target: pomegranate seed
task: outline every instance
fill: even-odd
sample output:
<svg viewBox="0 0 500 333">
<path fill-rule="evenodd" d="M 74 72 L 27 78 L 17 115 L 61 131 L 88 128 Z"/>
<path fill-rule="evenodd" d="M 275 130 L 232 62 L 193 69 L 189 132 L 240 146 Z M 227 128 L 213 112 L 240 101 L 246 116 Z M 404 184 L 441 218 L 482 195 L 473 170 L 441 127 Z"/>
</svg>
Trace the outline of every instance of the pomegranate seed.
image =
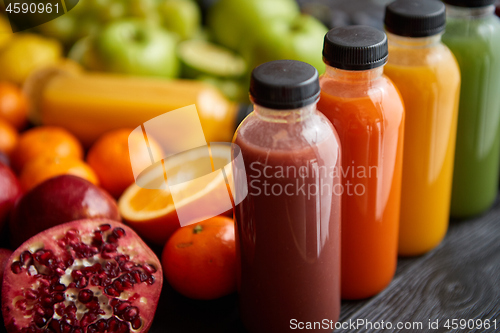
<svg viewBox="0 0 500 333">
<path fill-rule="evenodd" d="M 133 283 L 139 283 L 141 280 L 140 275 L 140 271 L 136 270 L 135 270 L 130 273 L 131 281 Z"/>
<path fill-rule="evenodd" d="M 79 288 L 86 288 L 88 285 L 88 279 L 86 277 L 82 276 L 78 281 L 76 284 L 76 287 Z"/>
<path fill-rule="evenodd" d="M 120 267 L 122 271 L 127 271 L 127 272 L 131 270 L 135 265 L 135 263 L 130 261 L 123 263 Z"/>
<path fill-rule="evenodd" d="M 97 318 L 97 316 L 91 313 L 88 312 L 84 314 L 80 322 L 80 326 L 82 327 L 86 327 L 87 326 L 91 323 L 95 321 Z"/>
<path fill-rule="evenodd" d="M 118 296 L 121 294 L 119 293 L 115 290 L 115 289 L 110 286 L 109 286 L 104 289 L 106 290 L 104 290 L 107 295 L 112 296 Z"/>
<path fill-rule="evenodd" d="M 39 315 L 35 315 L 33 320 L 36 325 L 41 328 L 46 325 L 47 320 L 43 317 Z"/>
<path fill-rule="evenodd" d="M 119 326 L 116 332 L 119 333 L 129 333 L 130 331 L 129 326 L 126 324 L 120 321 L 119 324 Z"/>
<path fill-rule="evenodd" d="M 134 330 L 138 330 L 141 326 L 142 325 L 142 321 L 140 317 L 135 318 L 132 322 L 131 321 L 132 327 Z"/>
<path fill-rule="evenodd" d="M 147 273 L 152 274 L 156 273 L 157 271 L 156 267 L 153 265 L 146 263 L 143 266 L 143 268 Z"/>
<path fill-rule="evenodd" d="M 76 280 L 83 276 L 83 273 L 79 270 L 76 270 L 72 271 L 71 275 L 74 280 Z"/>
<path fill-rule="evenodd" d="M 104 286 L 109 286 L 112 282 L 111 278 L 107 276 L 106 275 L 104 279 L 103 277 L 101 284 L 99 285 L 106 287 Z"/>
<path fill-rule="evenodd" d="M 120 227 L 118 227 L 114 229 L 112 234 L 117 238 L 118 238 L 118 239 L 122 237 L 126 234 L 124 229 Z"/>
<path fill-rule="evenodd" d="M 48 326 L 49 330 L 52 331 L 56 333 L 61 333 L 60 324 L 59 320 L 54 319 L 52 320 L 51 320 Z"/>
<path fill-rule="evenodd" d="M 74 303 L 71 303 L 65 310 L 65 314 L 70 318 L 74 318 L 75 314 L 76 316 L 77 309 Z"/>
<path fill-rule="evenodd" d="M 64 270 L 61 268 L 57 267 L 55 270 L 55 273 L 59 276 L 61 276 L 65 274 L 65 270 Z"/>
<path fill-rule="evenodd" d="M 71 332 L 73 328 L 72 325 L 66 322 L 62 322 L 61 325 L 61 333 L 69 333 Z"/>
<path fill-rule="evenodd" d="M 131 303 L 127 302 L 119 302 L 114 308 L 114 313 L 118 315 L 118 314 L 122 314 L 125 310 L 131 306 Z"/>
<path fill-rule="evenodd" d="M 42 305 L 47 308 L 47 307 L 51 307 L 53 304 L 53 299 L 51 295 L 47 295 L 47 296 L 42 297 L 41 302 Z"/>
<path fill-rule="evenodd" d="M 64 284 L 58 283 L 56 284 L 51 286 L 51 289 L 54 291 L 64 291 L 66 290 L 66 286 Z"/>
<path fill-rule="evenodd" d="M 112 285 L 114 289 L 118 292 L 120 292 L 124 291 L 124 288 L 121 282 L 118 279 L 114 281 Z"/>
<path fill-rule="evenodd" d="M 97 263 L 92 266 L 88 267 L 88 269 L 90 272 L 97 273 L 102 270 L 102 267 L 100 263 Z"/>
<path fill-rule="evenodd" d="M 117 243 L 118 241 L 119 240 L 115 237 L 117 236 L 111 235 L 109 235 L 106 240 L 109 243 Z"/>
<path fill-rule="evenodd" d="M 87 328 L 87 333 L 97 333 L 98 331 L 97 326 L 94 324 L 90 325 Z"/>
<path fill-rule="evenodd" d="M 137 307 L 133 306 L 127 309 L 123 315 L 123 319 L 130 322 L 131 321 L 137 317 L 139 313 L 139 309 Z"/>
<path fill-rule="evenodd" d="M 25 251 L 21 253 L 20 257 L 20 261 L 22 264 L 23 265 L 28 265 L 32 258 L 32 255 L 30 251 Z"/>
<path fill-rule="evenodd" d="M 54 303 L 59 303 L 65 300 L 65 296 L 64 293 L 60 292 L 59 293 L 55 293 L 54 296 Z"/>
<path fill-rule="evenodd" d="M 108 328 L 108 325 L 107 320 L 103 319 L 100 319 L 100 320 L 95 323 L 97 324 L 95 324 L 98 330 L 98 331 L 103 332 Z"/>
<path fill-rule="evenodd" d="M 100 309 L 99 304 L 96 297 L 93 297 L 92 301 L 86 304 L 86 307 L 90 310 L 95 310 L 93 311 Z"/>
<path fill-rule="evenodd" d="M 103 246 L 103 251 L 106 252 L 115 252 L 117 248 L 118 247 L 114 244 L 113 244 L 108 243 Z"/>
<path fill-rule="evenodd" d="M 120 303 L 120 300 L 115 298 L 114 298 L 110 300 L 109 303 L 112 307 L 114 307 Z"/>
<path fill-rule="evenodd" d="M 63 316 L 65 308 L 65 304 L 64 303 L 62 304 L 58 304 L 60 305 L 56 308 L 55 312 L 61 317 Z"/>
<path fill-rule="evenodd" d="M 153 285 L 155 282 L 155 278 L 154 276 L 150 276 L 147 281 L 148 286 L 149 285 Z"/>
<path fill-rule="evenodd" d="M 52 307 L 48 307 L 50 308 L 46 308 L 44 316 L 46 319 L 50 319 L 54 315 L 54 311 Z"/>
<path fill-rule="evenodd" d="M 140 282 L 144 282 L 148 279 L 148 275 L 146 273 L 142 272 L 140 274 Z"/>
<path fill-rule="evenodd" d="M 99 286 L 101 282 L 100 278 L 98 276 L 94 275 L 95 276 L 92 276 L 90 280 L 90 284 L 95 286 Z"/>
<path fill-rule="evenodd" d="M 22 269 L 22 264 L 18 261 L 14 262 L 11 266 L 11 269 L 14 274 L 18 274 L 22 272 L 23 268 Z"/>
<path fill-rule="evenodd" d="M 108 332 L 116 332 L 119 326 L 119 320 L 113 317 L 112 317 L 108 319 Z"/>
<path fill-rule="evenodd" d="M 109 224 L 103 224 L 99 226 L 99 229 L 102 231 L 106 231 L 110 229 L 111 229 L 111 225 Z"/>
<path fill-rule="evenodd" d="M 50 259 L 52 258 L 53 254 L 51 250 L 47 250 L 42 254 L 41 253 L 40 258 L 43 262 L 47 262 Z"/>
<path fill-rule="evenodd" d="M 79 327 L 78 327 L 74 328 L 74 329 L 72 333 L 84 333 L 83 329 Z"/>
<path fill-rule="evenodd" d="M 83 289 L 82 291 L 81 289 L 78 295 L 78 300 L 83 303 L 85 304 L 91 301 L 93 297 L 93 293 L 91 290 L 87 289 Z"/>
</svg>

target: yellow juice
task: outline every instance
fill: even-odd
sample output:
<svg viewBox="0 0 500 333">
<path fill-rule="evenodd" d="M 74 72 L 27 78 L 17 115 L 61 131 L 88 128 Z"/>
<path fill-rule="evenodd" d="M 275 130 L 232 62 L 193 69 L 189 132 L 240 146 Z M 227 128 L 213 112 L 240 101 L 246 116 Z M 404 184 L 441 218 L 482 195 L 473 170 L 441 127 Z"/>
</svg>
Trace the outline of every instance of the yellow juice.
<svg viewBox="0 0 500 333">
<path fill-rule="evenodd" d="M 417 255 L 422 254 L 436 247 L 444 237 L 448 226 L 457 122 L 460 79 L 460 75 L 457 63 L 453 55 L 440 41 L 440 35 L 427 38 L 408 38 L 389 36 L 389 61 L 385 68 L 385 74 L 390 77 L 399 89 L 403 98 L 406 112 L 400 228 L 399 239 L 399 255 Z"/>
</svg>

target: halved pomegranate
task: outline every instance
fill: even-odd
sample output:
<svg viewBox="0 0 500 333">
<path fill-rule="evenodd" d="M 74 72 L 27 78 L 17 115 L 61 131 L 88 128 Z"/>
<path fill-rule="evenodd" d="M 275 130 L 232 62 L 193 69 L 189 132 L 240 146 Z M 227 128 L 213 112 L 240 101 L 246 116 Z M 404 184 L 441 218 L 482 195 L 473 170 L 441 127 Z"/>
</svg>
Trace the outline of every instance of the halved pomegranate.
<svg viewBox="0 0 500 333">
<path fill-rule="evenodd" d="M 120 223 L 105 219 L 75 221 L 60 225 L 39 233 L 21 245 L 10 258 L 6 268 L 2 288 L 2 311 L 7 331 L 28 333 L 47 332 L 63 333 L 128 332 L 147 332 L 152 322 L 161 290 L 163 280 L 160 262 L 156 256 L 134 231 Z"/>
</svg>

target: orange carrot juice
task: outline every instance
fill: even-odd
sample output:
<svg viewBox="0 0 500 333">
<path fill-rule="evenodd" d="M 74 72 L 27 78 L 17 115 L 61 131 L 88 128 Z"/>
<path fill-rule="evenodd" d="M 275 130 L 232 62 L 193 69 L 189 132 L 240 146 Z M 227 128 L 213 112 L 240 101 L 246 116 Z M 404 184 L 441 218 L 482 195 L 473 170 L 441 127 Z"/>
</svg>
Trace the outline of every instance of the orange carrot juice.
<svg viewBox="0 0 500 333">
<path fill-rule="evenodd" d="M 441 242 L 447 230 L 450 206 L 460 83 L 460 74 L 456 60 L 448 48 L 440 42 L 445 18 L 444 6 L 441 2 L 426 0 L 403 1 L 399 0 L 388 6 L 386 14 L 386 28 L 389 32 L 389 60 L 384 73 L 391 78 L 399 89 L 403 97 L 406 113 L 400 232 L 399 237 L 399 254 L 404 255 L 420 255 L 434 248 Z M 407 5 L 409 13 L 423 21 L 430 22 L 427 31 L 412 30 L 403 23 L 408 21 L 394 19 L 401 16 Z"/>
<path fill-rule="evenodd" d="M 395 273 L 397 258 L 397 243 L 399 218 L 404 127 L 404 109 L 399 93 L 391 81 L 383 75 L 383 66 L 387 58 L 387 40 L 385 34 L 375 29 L 364 27 L 355 26 L 330 30 L 325 39 L 324 58 L 327 65 L 325 74 L 320 78 L 321 96 L 318 108 L 334 125 L 338 133 L 342 149 L 342 170 L 343 184 L 342 205 L 341 292 L 343 299 L 360 299 L 375 295 L 387 286 Z M 344 58 L 340 57 L 345 54 L 349 54 Z"/>
</svg>

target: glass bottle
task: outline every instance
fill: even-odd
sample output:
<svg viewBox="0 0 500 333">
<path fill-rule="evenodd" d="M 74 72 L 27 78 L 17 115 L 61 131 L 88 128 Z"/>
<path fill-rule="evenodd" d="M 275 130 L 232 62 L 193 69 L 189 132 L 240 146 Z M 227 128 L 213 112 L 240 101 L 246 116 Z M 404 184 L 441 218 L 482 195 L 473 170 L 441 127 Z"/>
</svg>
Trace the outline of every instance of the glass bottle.
<svg viewBox="0 0 500 333">
<path fill-rule="evenodd" d="M 319 92 L 318 74 L 315 68 L 303 62 L 287 60 L 266 63 L 256 68 L 252 73 L 250 93 L 255 109 L 238 128 L 233 141 L 239 148 L 244 161 L 248 186 L 248 194 L 235 208 L 237 250 L 240 261 L 239 281 L 240 313 L 245 326 L 252 333 L 292 332 L 299 322 L 313 322 L 327 319 L 336 322 L 340 311 L 340 196 L 335 194 L 341 185 L 338 169 L 340 165 L 340 147 L 337 135 L 331 124 L 316 108 Z M 323 327 L 309 331 L 314 332 L 328 331 Z M 242 170 L 234 170 L 237 179 Z"/>
<path fill-rule="evenodd" d="M 393 278 L 396 269 L 403 152 L 404 118 L 404 108 L 399 93 L 393 84 L 383 73 L 383 67 L 387 60 L 387 39 L 384 33 L 374 28 L 359 26 L 332 29 L 326 34 L 323 53 L 327 71 L 320 77 L 321 96 L 318 108 L 334 125 L 339 134 L 342 150 L 342 169 L 344 193 L 342 199 L 342 230 L 341 293 L 343 299 L 361 299 L 375 295 L 385 288 Z"/>
<path fill-rule="evenodd" d="M 461 87 L 453 181 L 451 207 L 450 214 L 454 217 L 462 218 L 472 216 L 484 212 L 493 204 L 497 195 L 500 166 L 500 31 L 500 19 L 494 15 L 494 0 L 446 0 L 447 8 L 447 26 L 443 37 L 443 41 L 455 55 L 461 70 Z"/>
<path fill-rule="evenodd" d="M 385 70 L 386 75 L 395 83 L 402 95 L 406 112 L 400 230 L 399 237 L 399 254 L 407 256 L 422 254 L 436 247 L 445 236 L 448 226 L 455 147 L 460 81 L 460 73 L 456 60 L 451 52 L 440 40 L 445 27 L 445 7 L 442 2 L 430 0 L 398 0 L 386 6 L 385 24 L 389 42 L 389 58 Z"/>
</svg>

